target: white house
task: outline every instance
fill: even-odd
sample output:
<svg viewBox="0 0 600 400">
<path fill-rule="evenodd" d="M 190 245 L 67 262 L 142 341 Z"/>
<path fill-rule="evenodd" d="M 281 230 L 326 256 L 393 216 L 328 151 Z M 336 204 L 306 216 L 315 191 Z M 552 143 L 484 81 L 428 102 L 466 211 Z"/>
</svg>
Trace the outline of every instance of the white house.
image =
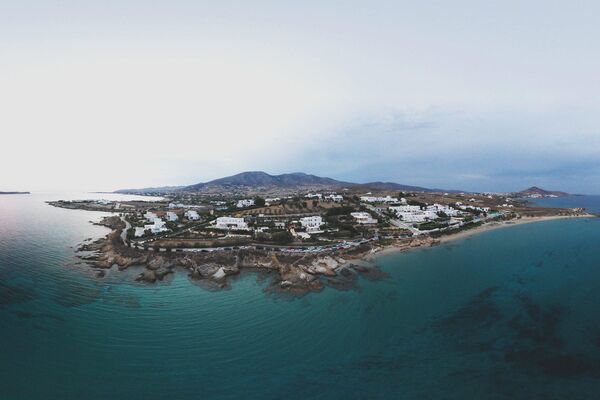
<svg viewBox="0 0 600 400">
<path fill-rule="evenodd" d="M 475 210 L 487 213 L 490 212 L 490 208 L 488 207 L 480 207 L 468 205 L 462 205 L 458 207 L 462 210 Z"/>
<path fill-rule="evenodd" d="M 419 205 L 408 205 L 392 206 L 388 208 L 395 212 L 398 218 L 399 218 L 406 222 L 415 223 L 423 222 L 440 218 L 437 214 L 438 212 L 443 211 L 453 215 L 457 213 L 457 211 L 446 206 L 435 204 L 427 207 L 424 211 Z"/>
<path fill-rule="evenodd" d="M 422 212 L 415 213 L 409 212 L 400 212 L 396 215 L 403 220 L 401 221 L 413 223 L 424 222 L 427 220 L 425 214 Z"/>
<path fill-rule="evenodd" d="M 144 214 L 144 218 L 148 220 L 148 222 L 152 222 L 159 217 L 154 213 L 150 211 L 148 211 Z"/>
<path fill-rule="evenodd" d="M 239 199 L 236 205 L 237 208 L 244 208 L 253 206 L 255 203 L 254 199 Z"/>
<path fill-rule="evenodd" d="M 158 218 L 155 218 L 152 225 L 145 225 L 144 228 L 146 230 L 150 229 L 149 230 L 154 234 L 160 233 L 168 230 L 168 228 L 166 228 L 165 223 L 164 221 Z"/>
<path fill-rule="evenodd" d="M 445 213 L 448 216 L 457 216 L 459 215 L 459 211 L 449 206 L 445 205 L 438 204 L 434 204 L 426 207 L 427 210 L 437 212 L 435 213 L 441 212 Z"/>
<path fill-rule="evenodd" d="M 243 218 L 227 217 L 218 217 L 214 222 L 214 227 L 218 229 L 231 230 L 229 229 L 238 230 L 247 230 L 249 229 L 247 224 Z"/>
<path fill-rule="evenodd" d="M 421 207 L 417 205 L 401 205 L 397 206 L 390 206 L 389 209 L 396 213 L 401 213 L 399 212 L 406 213 L 412 213 L 419 212 L 421 211 Z"/>
<path fill-rule="evenodd" d="M 166 214 L 167 220 L 171 222 L 174 222 L 178 220 L 178 217 L 176 213 L 169 211 Z"/>
<path fill-rule="evenodd" d="M 362 224 L 375 224 L 378 222 L 377 219 L 372 218 L 372 217 L 369 213 L 365 212 L 354 212 L 350 214 L 355 219 L 357 223 Z"/>
<path fill-rule="evenodd" d="M 306 195 L 305 194 L 305 198 L 313 199 L 317 199 L 321 200 L 323 196 L 322 194 L 318 193 L 310 193 Z"/>
<path fill-rule="evenodd" d="M 329 201 L 338 202 L 338 203 L 343 201 L 343 197 L 344 196 L 335 194 L 325 195 L 325 199 Z"/>
<path fill-rule="evenodd" d="M 362 196 L 360 197 L 360 201 L 370 203 L 396 203 L 398 202 L 398 198 L 392 197 L 388 195 L 388 196 L 384 197 L 370 196 Z"/>
<path fill-rule="evenodd" d="M 143 227 L 135 227 L 135 231 L 134 235 L 135 237 L 139 237 L 143 236 L 145 232 L 145 228 Z"/>
<path fill-rule="evenodd" d="M 200 219 L 200 217 L 197 211 L 193 210 L 189 210 L 185 212 L 185 214 L 186 218 L 191 221 L 196 221 Z"/>
<path fill-rule="evenodd" d="M 268 206 L 273 205 L 271 204 L 277 203 L 281 201 L 281 198 L 277 197 L 273 198 L 266 198 L 265 201 L 265 205 Z"/>
<path fill-rule="evenodd" d="M 311 233 L 319 232 L 321 227 L 324 223 L 321 216 L 310 216 L 308 217 L 304 217 L 300 219 L 300 224 L 305 228 L 307 232 L 313 232 Z"/>
</svg>

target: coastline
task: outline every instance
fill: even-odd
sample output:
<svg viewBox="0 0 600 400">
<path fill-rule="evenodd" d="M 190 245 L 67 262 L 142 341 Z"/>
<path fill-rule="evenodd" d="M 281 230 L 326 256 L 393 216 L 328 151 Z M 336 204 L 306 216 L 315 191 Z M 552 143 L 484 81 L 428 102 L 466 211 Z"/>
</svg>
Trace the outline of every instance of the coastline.
<svg viewBox="0 0 600 400">
<path fill-rule="evenodd" d="M 79 258 L 94 269 L 98 278 L 103 278 L 107 270 L 116 266 L 120 271 L 132 266 L 143 266 L 144 270 L 134 279 L 139 282 L 154 283 L 182 268 L 187 271 L 189 278 L 213 289 L 223 289 L 229 287 L 230 280 L 244 270 L 262 270 L 273 274 L 269 290 L 299 294 L 322 290 L 326 286 L 345 290 L 356 286 L 358 275 L 377 280 L 386 275 L 377 268 L 376 262 L 379 257 L 392 253 L 409 251 L 417 248 L 430 247 L 465 238 L 499 228 L 566 218 L 593 218 L 598 216 L 582 212 L 584 209 L 572 209 L 569 215 L 557 209 L 554 214 L 531 215 L 504 221 L 489 220 L 476 225 L 444 232 L 428 232 L 410 237 L 369 241 L 362 241 L 355 246 L 338 246 L 316 253 L 309 251 L 286 251 L 280 248 L 267 248 L 263 245 L 218 248 L 214 251 L 187 251 L 177 248 L 131 245 L 123 234 L 129 225 L 121 216 L 113 215 L 95 223 L 110 228 L 111 232 L 104 237 L 95 241 L 87 240 L 78 247 Z M 98 211 L 96 205 L 59 202 L 47 202 L 56 207 Z M 114 214 L 116 210 L 103 210 Z"/>
<path fill-rule="evenodd" d="M 501 222 L 489 222 L 474 228 L 442 236 L 433 240 L 431 246 L 439 245 L 455 241 L 498 229 L 533 223 L 562 219 L 585 218 L 595 218 L 598 216 L 591 214 L 584 214 L 580 215 L 562 215 L 535 217 L 524 217 L 517 219 Z M 423 247 L 424 246 L 413 246 L 409 247 L 396 245 L 392 245 L 375 252 L 367 258 L 371 261 L 379 257 L 400 252 L 405 252 Z"/>
<path fill-rule="evenodd" d="M 438 243 L 442 244 L 476 235 L 482 233 L 502 228 L 534 223 L 563 219 L 586 218 L 593 218 L 597 216 L 590 214 L 584 214 L 582 215 L 560 215 L 554 216 L 532 217 L 523 217 L 519 219 L 501 222 L 491 222 L 469 230 L 463 231 L 453 234 L 440 237 Z"/>
</svg>

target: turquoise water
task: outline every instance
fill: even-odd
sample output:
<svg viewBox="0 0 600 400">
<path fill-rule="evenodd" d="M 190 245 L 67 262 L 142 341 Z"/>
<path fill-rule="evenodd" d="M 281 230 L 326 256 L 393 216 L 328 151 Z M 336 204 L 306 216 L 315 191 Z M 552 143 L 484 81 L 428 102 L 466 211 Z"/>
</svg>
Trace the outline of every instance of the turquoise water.
<svg viewBox="0 0 600 400">
<path fill-rule="evenodd" d="M 58 209 L 45 205 L 42 201 L 65 195 L 0 196 L 0 399 L 231 399 L 236 398 L 285 399 L 563 399 L 595 399 L 600 388 L 600 220 L 592 219 L 551 221 L 496 230 L 438 247 L 385 256 L 377 262 L 390 278 L 375 282 L 360 280 L 358 289 L 346 291 L 327 290 L 295 299 L 263 293 L 268 284 L 259 274 L 242 275 L 228 291 L 210 292 L 189 282 L 183 272 L 159 286 L 133 283 L 133 271 L 125 273 L 112 272 L 100 280 L 75 260 L 72 248 L 85 239 L 104 235 L 108 230 L 86 222 L 100 218 L 100 213 Z"/>
</svg>

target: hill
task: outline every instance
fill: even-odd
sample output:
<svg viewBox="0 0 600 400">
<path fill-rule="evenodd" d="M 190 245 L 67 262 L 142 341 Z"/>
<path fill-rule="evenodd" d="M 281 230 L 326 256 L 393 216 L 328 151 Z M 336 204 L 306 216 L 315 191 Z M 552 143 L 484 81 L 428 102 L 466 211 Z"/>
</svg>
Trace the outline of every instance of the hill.
<svg viewBox="0 0 600 400">
<path fill-rule="evenodd" d="M 449 190 L 433 189 L 387 182 L 353 183 L 299 172 L 276 175 L 272 175 L 262 171 L 249 171 L 226 177 L 182 187 L 178 186 L 151 188 L 118 190 L 117 193 L 131 193 L 135 194 L 148 193 L 193 192 L 217 192 L 221 191 L 236 192 L 285 189 L 290 190 L 307 190 L 311 189 L 320 190 L 332 190 L 344 188 L 364 190 L 423 192 L 445 192 Z"/>
<path fill-rule="evenodd" d="M 231 176 L 217 179 L 204 183 L 200 183 L 184 187 L 183 191 L 195 192 L 221 188 L 231 189 L 258 188 L 270 189 L 279 188 L 291 189 L 298 188 L 323 188 L 328 187 L 333 188 L 353 185 L 352 183 L 339 181 L 329 178 L 302 173 L 292 173 L 277 175 L 271 175 L 261 171 L 250 171 L 241 173 Z"/>
<path fill-rule="evenodd" d="M 554 196 L 558 197 L 567 196 L 568 193 L 560 191 L 551 191 L 540 188 L 536 186 L 534 186 L 527 189 L 521 191 L 516 194 L 525 197 L 539 196 L 544 197 L 554 197 Z"/>
</svg>

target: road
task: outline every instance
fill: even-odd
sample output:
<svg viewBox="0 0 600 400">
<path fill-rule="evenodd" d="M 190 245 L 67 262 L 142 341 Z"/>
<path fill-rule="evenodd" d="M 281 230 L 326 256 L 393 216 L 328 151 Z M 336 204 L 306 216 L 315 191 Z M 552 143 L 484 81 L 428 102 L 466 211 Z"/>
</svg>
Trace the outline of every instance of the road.
<svg viewBox="0 0 600 400">
<path fill-rule="evenodd" d="M 131 224 L 123 217 L 121 217 L 121 219 L 125 224 L 126 225 L 124 230 L 120 233 L 122 234 L 120 235 L 124 244 L 127 245 L 127 231 L 131 228 Z"/>
</svg>

